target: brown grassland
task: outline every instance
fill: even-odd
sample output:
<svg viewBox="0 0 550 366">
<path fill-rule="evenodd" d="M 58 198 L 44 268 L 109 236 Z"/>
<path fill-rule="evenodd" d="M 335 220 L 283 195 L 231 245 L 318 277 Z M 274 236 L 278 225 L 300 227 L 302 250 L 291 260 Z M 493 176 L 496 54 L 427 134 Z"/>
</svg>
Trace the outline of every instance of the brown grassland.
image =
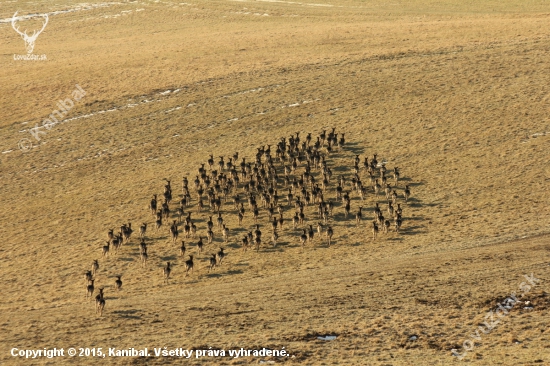
<svg viewBox="0 0 550 366">
<path fill-rule="evenodd" d="M 3 1 L 0 5 L 0 20 L 23 14 L 75 10 L 51 15 L 47 26 L 37 39 L 34 54 L 47 54 L 47 61 L 15 61 L 13 55 L 25 53 L 24 43 L 7 22 L 0 23 L 0 143 L 1 237 L 0 364 L 159 364 L 242 365 L 262 362 L 313 365 L 550 365 L 550 21 L 549 1 L 372 0 L 226 1 L 147 1 L 92 3 L 86 8 L 73 1 L 55 1 Z M 187 278 L 177 245 L 171 244 L 166 225 L 156 233 L 148 206 L 152 194 L 162 194 L 165 177 L 171 180 L 176 201 L 180 198 L 182 176 L 188 176 L 195 204 L 193 178 L 210 154 L 232 156 L 235 151 L 253 161 L 256 149 L 297 133 L 317 135 L 332 128 L 346 136 L 346 144 L 326 158 L 335 175 L 324 197 L 334 199 L 337 175 L 352 176 L 354 155 L 373 156 L 401 169 L 400 195 L 405 184 L 411 185 L 411 200 L 403 205 L 403 230 L 371 237 L 374 202 L 385 208 L 385 197 L 369 193 L 364 201 L 352 192 L 351 212 L 364 205 L 364 219 L 357 228 L 353 217 L 345 220 L 341 203 L 335 204 L 333 247 L 317 237 L 302 249 L 299 241 L 300 231 L 287 222 L 276 248 L 266 245 L 271 230 L 265 209 L 259 210 L 264 243 L 260 251 L 241 252 L 241 236 L 255 224 L 248 211 L 240 228 L 231 202 L 221 205 L 231 238 L 226 245 L 218 232 L 202 254 L 195 253 L 195 239 L 186 239 L 189 253 L 195 254 L 195 271 Z M 290 357 L 201 358 L 188 360 L 166 357 L 22 359 L 10 356 L 10 350 L 71 347 L 163 348 L 206 349 L 286 349 Z M 488 311 L 515 291 L 531 272 L 540 282 L 460 361 L 451 354 L 482 325 Z M 35 140 L 28 131 L 56 109 L 56 102 L 70 97 L 77 83 L 87 92 L 65 118 L 87 116 L 56 125 Z M 95 258 L 100 262 L 95 288 L 105 287 L 105 312 L 96 316 L 93 301 L 85 300 L 85 273 Z M 131 221 L 135 231 L 129 243 L 104 259 L 100 254 L 109 229 Z M 137 229 L 142 222 L 148 222 L 149 261 L 145 269 L 140 266 Z M 208 257 L 222 245 L 227 249 L 224 263 L 208 274 Z M 204 237 L 209 211 L 198 212 L 190 206 L 200 234 Z M 167 260 L 174 264 L 169 284 L 163 283 L 162 269 Z M 18 141 L 27 137 L 35 146 L 25 153 L 18 149 Z M 306 207 L 306 223 L 316 225 L 315 207 Z M 19 22 L 22 30 L 39 27 L 39 19 Z M 122 275 L 122 291 L 115 291 L 115 275 Z M 285 219 L 294 216 L 294 207 L 285 208 Z M 319 340 L 323 335 L 337 335 L 334 341 Z M 524 310 L 527 299 L 535 306 Z"/>
</svg>

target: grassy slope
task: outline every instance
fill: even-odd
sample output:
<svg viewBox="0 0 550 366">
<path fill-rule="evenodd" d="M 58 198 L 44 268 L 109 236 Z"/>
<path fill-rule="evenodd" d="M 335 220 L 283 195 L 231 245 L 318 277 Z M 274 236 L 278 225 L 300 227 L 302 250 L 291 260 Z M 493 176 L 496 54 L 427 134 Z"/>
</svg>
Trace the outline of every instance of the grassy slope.
<svg viewBox="0 0 550 366">
<path fill-rule="evenodd" d="M 519 2 L 454 5 L 450 3 L 395 5 L 372 2 L 332 2 L 333 7 L 267 2 L 214 2 L 183 5 L 144 2 L 52 16 L 46 31 L 38 39 L 35 54 L 47 53 L 48 63 L 12 61 L 12 54 L 23 52 L 23 43 L 6 24 L 0 25 L 2 37 L 0 82 L 1 151 L 16 149 L 0 156 L 2 188 L 5 209 L 0 213 L 5 239 L 1 255 L 2 293 L 3 361 L 7 361 L 10 347 L 145 346 L 287 347 L 295 356 L 294 362 L 367 364 L 446 364 L 452 361 L 449 349 L 460 344 L 473 331 L 496 299 L 510 294 L 523 281 L 522 274 L 533 272 L 548 289 L 548 236 L 516 242 L 510 240 L 547 233 L 550 217 L 548 210 L 548 136 L 531 137 L 536 133 L 550 133 L 549 117 L 548 10 L 541 1 L 526 8 Z M 348 147 L 330 157 L 339 174 L 350 174 L 354 154 L 380 154 L 391 168 L 397 164 L 412 187 L 414 200 L 405 207 L 404 232 L 371 242 L 367 221 L 358 229 L 337 210 L 335 247 L 298 248 L 297 231 L 285 229 L 279 249 L 243 254 L 238 249 L 238 230 L 228 250 L 227 264 L 209 276 L 204 268 L 185 280 L 180 259 L 175 259 L 174 282 L 163 287 L 160 266 L 178 253 L 163 233 L 151 233 L 151 262 L 146 270 L 137 265 L 137 239 L 120 254 L 104 261 L 97 282 L 106 286 L 108 311 L 101 321 L 93 316 L 93 306 L 84 302 L 82 272 L 98 254 L 107 229 L 125 222 L 152 221 L 145 208 L 151 193 L 161 193 L 163 176 L 171 178 L 179 194 L 181 175 L 192 175 L 209 154 L 239 153 L 251 157 L 259 144 L 270 144 L 297 131 L 317 133 L 333 126 L 347 135 Z M 548 360 L 547 300 L 540 299 L 538 309 L 529 313 L 518 310 L 483 340 L 467 358 L 478 364 L 530 364 L 538 359 Z M 48 116 L 57 100 L 69 97 L 77 82 L 89 93 L 69 116 L 122 107 L 118 110 L 56 126 L 43 137 L 44 144 L 23 155 L 15 146 L 25 128 Z M 314 340 L 314 334 L 338 333 L 338 340 L 328 344 Z M 123 274 L 124 292 L 113 293 L 114 274 Z M 375 198 L 371 195 L 365 204 L 370 221 Z M 206 213 L 198 215 L 199 231 L 204 232 Z M 160 100 L 130 108 L 123 106 L 145 100 Z M 421 335 L 417 343 L 405 342 L 410 334 Z M 1 17 L 7 19 L 16 9 L 6 7 Z M 227 216 L 231 230 L 238 227 L 234 216 Z M 178 88 L 181 92 L 162 96 L 159 92 Z M 116 18 L 103 17 L 133 10 Z M 353 212 L 361 202 L 354 196 Z M 316 223 L 310 207 L 308 218 Z"/>
</svg>

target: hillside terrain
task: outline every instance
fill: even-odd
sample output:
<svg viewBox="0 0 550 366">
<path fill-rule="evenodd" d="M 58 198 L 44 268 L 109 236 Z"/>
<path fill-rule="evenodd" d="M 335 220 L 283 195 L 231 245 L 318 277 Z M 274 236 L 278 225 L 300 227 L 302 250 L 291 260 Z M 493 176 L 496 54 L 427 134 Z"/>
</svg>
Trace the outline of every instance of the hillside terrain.
<svg viewBox="0 0 550 366">
<path fill-rule="evenodd" d="M 285 349 L 289 357 L 196 358 L 148 357 L 106 357 L 101 363 L 129 365 L 199 364 L 410 365 L 550 365 L 550 189 L 550 5 L 544 1 L 373 1 L 341 0 L 289 1 L 196 1 L 182 3 L 168 1 L 96 2 L 3 2 L 0 11 L 0 188 L 4 209 L 0 211 L 3 244 L 0 248 L 1 299 L 0 304 L 0 364 L 96 364 L 95 357 L 22 359 L 10 356 L 11 349 L 94 347 L 184 349 Z M 218 215 L 207 206 L 199 212 L 194 179 L 212 154 L 216 170 L 221 155 L 226 161 L 236 153 L 254 165 L 257 149 L 271 146 L 284 222 L 273 247 L 267 209 L 260 204 L 258 221 L 263 239 L 259 250 L 242 250 L 242 236 L 256 228 L 241 181 L 236 187 L 246 210 L 241 226 L 230 194 L 220 210 L 230 235 L 226 243 L 215 224 L 213 240 L 199 253 L 196 244 L 200 235 L 206 241 L 208 217 Z M 310 132 L 313 145 L 322 132 L 345 134 L 344 146 L 318 147 L 332 173 L 323 197 L 334 202 L 334 212 L 325 224 L 313 204 L 304 207 L 305 221 L 293 229 L 294 204 L 287 204 L 283 163 L 275 155 L 277 144 L 298 134 L 302 143 Z M 377 202 L 388 219 L 386 194 L 375 193 L 362 162 L 377 155 L 376 178 L 383 164 L 392 187 L 394 166 L 399 168 L 400 178 L 395 189 L 403 212 L 401 228 L 372 234 Z M 14 60 L 14 54 L 26 54 L 25 44 L 9 22 L 16 10 L 19 14 L 50 13 L 48 24 L 36 40 L 34 54 L 47 56 L 47 61 Z M 197 226 L 197 238 L 185 238 L 181 222 L 177 243 L 172 242 L 168 228 L 182 195 L 182 178 L 188 177 L 191 204 L 183 209 Z M 463 347 L 498 304 L 513 294 L 524 294 L 494 329 L 477 337 L 468 353 Z M 158 231 L 148 204 L 155 193 L 161 203 L 167 179 L 173 190 L 170 216 Z M 116 254 L 101 255 L 109 230 L 131 222 L 134 233 Z M 87 299 L 85 273 L 97 258 L 100 267 L 95 277 L 95 292 L 104 287 L 105 310 L 97 316 L 93 299 Z M 69 98 L 73 103 L 60 123 L 41 128 L 37 140 L 30 131 Z M 147 222 L 148 265 L 140 262 L 139 226 Z M 366 194 L 362 199 L 352 184 L 356 155 Z M 340 175 L 347 179 L 342 191 L 350 193 L 350 216 L 336 190 Z M 224 247 L 223 263 L 209 272 L 209 258 Z M 20 20 L 20 29 L 40 29 L 41 19 Z M 526 274 L 540 280 L 527 291 L 519 291 Z M 300 237 L 310 224 L 316 233 L 302 247 Z M 299 179 L 308 165 L 302 160 L 291 176 Z M 194 254 L 194 270 L 186 276 L 185 261 Z M 162 270 L 168 261 L 173 265 L 167 284 Z M 311 167 L 317 183 L 322 184 L 322 169 Z M 328 225 L 335 231 L 329 247 L 325 235 Z M 188 245 L 185 257 L 179 254 L 181 239 Z M 116 275 L 124 282 L 119 292 L 115 289 Z M 465 355 L 461 362 L 452 354 L 452 348 Z M 355 214 L 361 206 L 363 217 L 357 226 Z M 402 197 L 408 184 L 411 198 Z"/>
</svg>

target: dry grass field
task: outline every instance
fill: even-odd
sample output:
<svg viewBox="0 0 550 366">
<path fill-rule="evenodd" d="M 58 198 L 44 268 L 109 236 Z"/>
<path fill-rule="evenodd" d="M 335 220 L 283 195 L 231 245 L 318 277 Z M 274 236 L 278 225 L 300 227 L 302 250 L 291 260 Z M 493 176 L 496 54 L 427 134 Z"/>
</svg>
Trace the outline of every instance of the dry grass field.
<svg viewBox="0 0 550 366">
<path fill-rule="evenodd" d="M 0 364 L 227 365 L 267 364 L 332 365 L 550 365 L 550 4 L 546 1 L 321 0 L 135 1 L 81 3 L 64 1 L 1 1 L 0 6 L 0 185 L 2 200 L 0 262 Z M 324 235 L 301 247 L 301 228 L 319 222 L 315 205 L 305 206 L 305 224 L 292 229 L 293 206 L 287 206 L 281 163 L 274 157 L 279 176 L 279 201 L 284 207 L 285 223 L 275 248 L 268 243 L 272 231 L 266 208 L 260 207 L 261 250 L 241 251 L 241 237 L 255 226 L 245 199 L 246 213 L 241 227 L 230 199 L 220 209 L 231 233 L 227 244 L 215 227 L 214 242 L 198 254 L 195 239 L 186 239 L 187 253 L 195 255 L 195 271 L 185 277 L 185 260 L 170 239 L 167 223 L 157 232 L 148 206 L 153 193 L 162 197 L 165 177 L 172 182 L 174 211 L 182 193 L 182 178 L 187 175 L 193 202 L 184 212 L 190 212 L 201 236 L 205 238 L 210 210 L 197 211 L 194 178 L 210 155 L 254 159 L 258 147 L 271 145 L 273 155 L 280 138 L 311 133 L 314 142 L 323 130 L 345 133 L 345 145 L 329 153 L 320 148 L 334 174 L 323 196 L 336 202 L 330 222 L 334 231 L 333 246 L 327 247 Z M 25 359 L 10 356 L 12 348 L 25 349 L 84 347 L 148 348 L 219 349 L 286 349 L 290 357 L 197 358 L 149 357 L 76 357 Z M 365 168 L 358 172 L 368 192 L 363 201 L 351 186 L 355 156 L 372 158 L 373 154 L 391 170 L 398 165 L 402 176 L 396 189 L 403 212 L 402 230 L 372 236 L 375 202 L 386 212 L 386 197 L 373 194 Z M 47 54 L 47 61 L 14 60 L 14 54 L 25 54 L 25 44 L 8 22 L 17 10 L 19 14 L 50 13 L 48 25 L 36 40 L 34 55 Z M 450 351 L 465 352 L 463 346 L 498 303 L 515 292 L 531 273 L 539 280 L 492 330 L 470 343 L 475 347 L 460 361 Z M 41 132 L 39 142 L 28 132 L 74 93 L 77 83 L 86 93 L 65 116 L 65 121 Z M 105 290 L 105 311 L 98 317 L 93 301 L 87 300 L 85 274 L 94 259 L 100 260 L 94 286 Z M 131 222 L 134 233 L 118 252 L 101 257 L 108 230 Z M 335 189 L 339 175 L 346 176 L 351 198 L 351 216 L 346 219 Z M 140 264 L 138 227 L 147 221 L 148 264 Z M 222 246 L 227 253 L 223 263 L 208 273 L 208 258 Z M 19 22 L 21 30 L 40 28 L 39 18 Z M 161 271 L 167 260 L 174 265 L 167 285 Z M 17 148 L 23 138 L 34 145 L 27 152 Z M 357 227 L 354 214 L 363 205 L 363 220 Z M 404 184 L 410 185 L 411 199 L 403 201 Z M 122 290 L 115 290 L 116 275 L 122 275 Z M 319 170 L 312 170 L 317 182 L 323 180 Z M 334 341 L 317 338 L 335 334 Z"/>
</svg>

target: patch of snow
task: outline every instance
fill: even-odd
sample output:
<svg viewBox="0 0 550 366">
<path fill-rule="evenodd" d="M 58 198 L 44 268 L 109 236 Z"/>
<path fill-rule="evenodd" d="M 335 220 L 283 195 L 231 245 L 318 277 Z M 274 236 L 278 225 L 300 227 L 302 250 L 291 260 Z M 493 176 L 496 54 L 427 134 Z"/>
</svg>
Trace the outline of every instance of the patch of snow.
<svg viewBox="0 0 550 366">
<path fill-rule="evenodd" d="M 336 339 L 337 337 L 338 336 L 331 335 L 327 335 L 323 337 L 322 336 L 318 336 L 317 339 L 327 341 L 331 341 Z"/>
</svg>

